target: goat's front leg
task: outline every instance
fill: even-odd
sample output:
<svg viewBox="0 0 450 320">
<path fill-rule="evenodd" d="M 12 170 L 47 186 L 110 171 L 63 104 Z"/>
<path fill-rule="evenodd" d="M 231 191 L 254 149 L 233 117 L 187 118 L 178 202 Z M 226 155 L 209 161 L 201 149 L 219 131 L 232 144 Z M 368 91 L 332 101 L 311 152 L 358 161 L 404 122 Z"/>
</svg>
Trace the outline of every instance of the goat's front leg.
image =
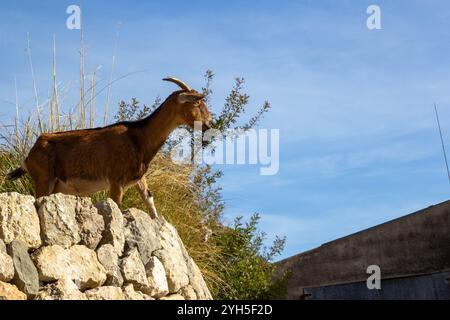
<svg viewBox="0 0 450 320">
<path fill-rule="evenodd" d="M 110 196 L 113 201 L 120 207 L 122 202 L 123 194 L 123 187 L 119 184 L 112 184 L 110 188 Z"/>
<path fill-rule="evenodd" d="M 153 219 L 157 218 L 158 216 L 156 208 L 154 204 L 153 196 L 152 195 L 148 189 L 147 183 L 144 176 L 137 182 L 136 187 L 144 203 L 148 209 L 151 217 Z"/>
</svg>

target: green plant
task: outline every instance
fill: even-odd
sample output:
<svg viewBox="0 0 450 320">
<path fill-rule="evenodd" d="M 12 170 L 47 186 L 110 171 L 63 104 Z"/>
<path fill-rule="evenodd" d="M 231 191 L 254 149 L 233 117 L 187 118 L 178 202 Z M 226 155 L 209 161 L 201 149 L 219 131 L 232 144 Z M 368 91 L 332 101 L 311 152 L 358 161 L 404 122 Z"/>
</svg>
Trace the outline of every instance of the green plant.
<svg viewBox="0 0 450 320">
<path fill-rule="evenodd" d="M 221 253 L 224 259 L 226 266 L 223 273 L 219 276 L 228 283 L 231 288 L 231 292 L 218 292 L 217 298 L 222 299 L 274 299 L 282 297 L 284 290 L 285 275 L 274 280 L 275 265 L 272 263 L 274 258 L 284 250 L 285 238 L 276 237 L 269 249 L 264 247 L 265 234 L 258 231 L 259 214 L 256 213 L 250 217 L 249 222 L 243 223 L 242 217 L 238 217 L 234 220 L 234 224 L 231 226 L 217 238 L 218 245 L 222 248 Z"/>
</svg>

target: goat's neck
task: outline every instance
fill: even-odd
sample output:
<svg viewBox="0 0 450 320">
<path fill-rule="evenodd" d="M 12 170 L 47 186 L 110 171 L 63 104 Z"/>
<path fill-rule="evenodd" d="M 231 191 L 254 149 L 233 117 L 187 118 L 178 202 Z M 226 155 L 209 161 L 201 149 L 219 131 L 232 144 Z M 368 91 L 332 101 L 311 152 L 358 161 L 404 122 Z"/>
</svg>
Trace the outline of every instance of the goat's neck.
<svg viewBox="0 0 450 320">
<path fill-rule="evenodd" d="M 179 124 L 177 121 L 177 115 L 175 107 L 170 103 L 163 103 L 160 107 L 144 120 L 145 125 L 143 127 L 141 131 L 141 138 L 144 154 L 144 161 L 147 165 L 159 150 L 165 142 L 170 134 Z"/>
</svg>

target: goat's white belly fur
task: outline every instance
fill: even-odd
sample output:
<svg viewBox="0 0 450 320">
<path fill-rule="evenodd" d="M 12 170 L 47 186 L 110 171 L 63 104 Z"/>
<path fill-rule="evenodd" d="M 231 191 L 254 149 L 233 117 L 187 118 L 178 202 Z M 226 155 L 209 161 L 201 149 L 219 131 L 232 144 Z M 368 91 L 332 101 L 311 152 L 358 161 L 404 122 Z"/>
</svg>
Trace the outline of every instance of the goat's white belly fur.
<svg viewBox="0 0 450 320">
<path fill-rule="evenodd" d="M 88 180 L 76 178 L 77 179 L 70 179 L 65 182 L 61 182 L 63 188 L 72 193 L 79 195 L 85 195 L 104 190 L 109 189 L 110 185 L 107 180 Z"/>
</svg>

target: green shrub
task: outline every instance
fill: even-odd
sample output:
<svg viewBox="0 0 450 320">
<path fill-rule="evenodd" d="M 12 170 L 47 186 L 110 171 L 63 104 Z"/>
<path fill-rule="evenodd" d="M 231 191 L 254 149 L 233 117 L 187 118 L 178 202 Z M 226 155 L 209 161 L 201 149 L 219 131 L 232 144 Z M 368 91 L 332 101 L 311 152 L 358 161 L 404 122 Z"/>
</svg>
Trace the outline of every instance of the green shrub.
<svg viewBox="0 0 450 320">
<path fill-rule="evenodd" d="M 231 292 L 217 292 L 217 298 L 222 299 L 274 299 L 281 298 L 285 292 L 285 276 L 278 279 L 273 279 L 275 270 L 275 266 L 272 262 L 273 258 L 280 254 L 284 247 L 285 239 L 277 237 L 270 248 L 265 248 L 263 244 L 265 239 L 265 234 L 258 231 L 258 224 L 260 217 L 258 214 L 254 214 L 247 223 L 244 224 L 241 217 L 236 218 L 233 225 L 230 227 L 217 238 L 217 242 L 221 249 L 221 254 L 226 265 L 224 269 L 224 273 L 219 275 L 231 288 Z"/>
</svg>

